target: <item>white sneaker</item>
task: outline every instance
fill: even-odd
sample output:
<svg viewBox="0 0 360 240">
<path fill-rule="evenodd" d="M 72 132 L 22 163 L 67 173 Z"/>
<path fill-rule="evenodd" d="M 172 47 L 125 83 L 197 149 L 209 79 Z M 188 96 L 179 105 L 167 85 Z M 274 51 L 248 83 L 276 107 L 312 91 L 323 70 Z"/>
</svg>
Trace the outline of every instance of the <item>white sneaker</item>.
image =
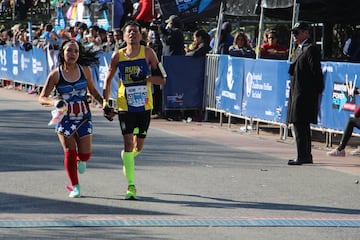
<svg viewBox="0 0 360 240">
<path fill-rule="evenodd" d="M 351 155 L 354 156 L 360 156 L 360 148 L 357 148 L 357 149 L 350 152 Z"/>
<path fill-rule="evenodd" d="M 344 149 L 340 151 L 338 149 L 334 149 L 326 154 L 329 156 L 344 157 L 345 157 L 345 151 Z"/>
<path fill-rule="evenodd" d="M 69 197 L 72 198 L 79 198 L 81 196 L 80 191 L 80 185 L 74 185 L 73 188 L 74 189 L 70 192 Z"/>
</svg>

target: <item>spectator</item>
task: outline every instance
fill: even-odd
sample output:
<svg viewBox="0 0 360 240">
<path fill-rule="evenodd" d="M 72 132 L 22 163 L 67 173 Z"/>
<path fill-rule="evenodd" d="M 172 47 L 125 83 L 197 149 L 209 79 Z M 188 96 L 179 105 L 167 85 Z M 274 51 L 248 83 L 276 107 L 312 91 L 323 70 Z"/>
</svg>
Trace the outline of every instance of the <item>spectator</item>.
<svg viewBox="0 0 360 240">
<path fill-rule="evenodd" d="M 210 37 L 210 44 L 209 44 L 211 48 L 212 49 L 213 49 L 215 42 L 216 30 L 218 29 L 215 28 L 211 29 L 208 33 L 208 34 Z"/>
<path fill-rule="evenodd" d="M 99 26 L 95 25 L 93 25 L 89 27 L 89 29 L 88 33 L 92 35 L 91 36 L 97 40 L 97 41 L 101 41 L 99 34 L 99 28 L 100 30 Z"/>
<path fill-rule="evenodd" d="M 143 28 L 142 27 L 141 34 L 141 40 L 147 43 L 145 44 L 148 45 L 148 33 L 147 29 Z"/>
<path fill-rule="evenodd" d="M 221 31 L 223 31 L 226 36 L 227 42 L 227 43 L 223 45 L 231 46 L 233 44 L 234 38 L 232 34 L 231 35 L 232 30 L 232 26 L 230 22 L 225 22 L 222 24 Z M 216 39 L 217 32 L 216 29 L 212 29 L 209 33 L 209 34 L 211 37 L 212 38 L 210 42 L 210 47 L 214 50 L 211 52 L 216 53 L 217 53 L 214 48 Z"/>
<path fill-rule="evenodd" d="M 17 46 L 19 45 L 18 40 L 18 36 L 21 32 L 21 24 L 16 24 L 11 28 L 12 34 L 12 42 L 11 46 Z"/>
<path fill-rule="evenodd" d="M 84 39 L 84 30 L 85 32 L 88 28 L 87 24 L 80 22 L 76 22 L 74 28 L 74 30 L 76 34 L 75 40 L 83 44 L 84 44 L 85 40 Z"/>
<path fill-rule="evenodd" d="M 0 45 L 6 45 L 7 33 L 5 28 L 2 28 L 0 31 Z"/>
<path fill-rule="evenodd" d="M 222 25 L 221 31 L 222 30 L 224 31 L 226 36 L 226 39 L 227 43 L 226 41 L 227 46 L 229 46 L 233 44 L 234 38 L 232 34 L 232 24 L 229 22 L 224 22 Z"/>
<path fill-rule="evenodd" d="M 22 31 L 18 36 L 18 38 L 19 46 L 21 50 L 28 51 L 32 49 L 32 43 L 30 42 L 26 31 Z"/>
<path fill-rule="evenodd" d="M 8 31 L 4 31 L 6 32 L 5 41 L 7 46 L 13 46 L 13 34 L 12 30 L 6 30 Z"/>
<path fill-rule="evenodd" d="M 45 44 L 45 40 L 40 38 L 40 37 L 42 34 L 42 33 L 41 29 L 37 29 L 39 30 L 35 31 L 35 33 L 33 37 L 34 39 L 32 41 L 33 46 L 37 47 L 38 48 L 44 48 Z"/>
<path fill-rule="evenodd" d="M 165 22 L 167 23 L 166 27 L 160 27 L 160 34 L 163 45 L 163 56 L 180 55 L 185 55 L 184 44 L 184 38 L 182 29 L 182 24 L 180 18 L 176 15 L 171 15 Z"/>
<path fill-rule="evenodd" d="M 287 59 L 289 51 L 287 47 L 278 43 L 278 36 L 276 32 L 276 31 L 273 30 L 268 33 L 267 38 L 268 43 L 263 43 L 261 46 L 260 50 L 260 54 L 262 58 L 275 59 Z"/>
<path fill-rule="evenodd" d="M 211 49 L 209 45 L 210 43 L 210 37 L 206 31 L 202 30 L 197 30 L 193 35 L 193 49 L 185 54 L 187 55 L 185 56 L 190 56 L 197 57 L 206 56 L 206 54 L 210 52 Z"/>
<path fill-rule="evenodd" d="M 218 47 L 216 52 L 214 53 L 221 54 L 229 54 L 229 48 L 231 44 L 229 46 L 228 41 L 228 36 L 229 36 L 225 30 L 221 30 L 219 41 Z"/>
<path fill-rule="evenodd" d="M 72 39 L 70 33 L 65 29 L 59 29 L 57 32 L 57 33 L 61 38 L 61 42 L 68 41 L 66 40 L 70 40 Z"/>
<path fill-rule="evenodd" d="M 160 37 L 159 30 L 158 32 L 158 27 L 155 23 L 151 23 L 149 29 L 147 42 L 149 47 L 151 47 L 155 52 L 159 60 L 161 60 L 162 54 L 162 48 L 163 50 L 162 43 Z"/>
<path fill-rule="evenodd" d="M 115 51 L 119 50 L 122 47 L 120 47 L 123 43 L 124 42 L 123 37 L 123 31 L 120 29 L 116 29 L 114 32 L 115 47 L 114 48 Z"/>
<path fill-rule="evenodd" d="M 58 50 L 60 45 L 61 45 L 62 41 L 60 36 L 54 31 L 53 26 L 52 24 L 47 24 L 45 27 L 45 31 L 41 36 L 41 38 L 45 39 L 46 43 L 50 50 Z"/>
<path fill-rule="evenodd" d="M 104 46 L 105 46 L 103 50 L 105 51 L 103 52 L 113 52 L 115 48 L 115 44 L 114 33 L 113 31 L 108 31 L 107 36 L 107 41 Z"/>
<path fill-rule="evenodd" d="M 66 30 L 69 34 L 71 39 L 75 39 L 77 34 L 76 35 L 75 28 L 74 26 L 70 26 L 66 28 Z"/>
<path fill-rule="evenodd" d="M 87 31 L 83 32 L 86 34 L 84 38 L 84 47 L 90 51 L 97 51 L 95 52 L 103 51 L 104 49 L 104 45 L 90 33 L 87 33 Z"/>
<path fill-rule="evenodd" d="M 239 32 L 235 35 L 233 44 L 229 47 L 229 54 L 232 56 L 240 57 L 255 58 L 255 52 L 250 45 L 247 36 L 244 32 Z"/>
<path fill-rule="evenodd" d="M 351 37 L 347 39 L 343 48 L 343 52 L 347 58 L 349 62 L 360 62 L 360 32 L 357 28 L 357 30 L 355 30 Z"/>
</svg>

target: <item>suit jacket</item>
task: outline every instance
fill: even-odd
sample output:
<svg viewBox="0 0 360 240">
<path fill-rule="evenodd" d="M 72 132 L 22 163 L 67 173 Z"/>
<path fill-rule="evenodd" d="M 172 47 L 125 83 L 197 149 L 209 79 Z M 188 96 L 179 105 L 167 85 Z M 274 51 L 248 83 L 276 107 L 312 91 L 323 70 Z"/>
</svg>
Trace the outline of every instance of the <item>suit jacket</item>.
<svg viewBox="0 0 360 240">
<path fill-rule="evenodd" d="M 287 121 L 289 123 L 301 122 L 306 123 L 317 123 L 318 112 L 321 94 L 324 89 L 323 73 L 321 67 L 321 57 L 320 52 L 314 44 L 308 39 L 303 45 L 299 53 L 296 49 L 296 53 L 293 58 L 289 70 L 291 81 L 290 88 L 290 92 L 288 104 Z"/>
</svg>

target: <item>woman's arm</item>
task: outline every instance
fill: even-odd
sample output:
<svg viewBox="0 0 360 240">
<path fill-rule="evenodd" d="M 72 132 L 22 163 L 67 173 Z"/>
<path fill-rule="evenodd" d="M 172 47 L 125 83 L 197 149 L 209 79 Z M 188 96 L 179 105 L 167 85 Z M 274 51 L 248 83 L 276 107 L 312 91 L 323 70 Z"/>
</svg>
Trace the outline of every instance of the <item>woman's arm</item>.
<svg viewBox="0 0 360 240">
<path fill-rule="evenodd" d="M 88 86 L 89 91 L 90 93 L 101 106 L 103 105 L 103 99 L 101 95 L 97 89 L 94 82 L 90 68 L 87 66 L 82 66 L 84 73 L 85 76 L 87 80 Z"/>
</svg>

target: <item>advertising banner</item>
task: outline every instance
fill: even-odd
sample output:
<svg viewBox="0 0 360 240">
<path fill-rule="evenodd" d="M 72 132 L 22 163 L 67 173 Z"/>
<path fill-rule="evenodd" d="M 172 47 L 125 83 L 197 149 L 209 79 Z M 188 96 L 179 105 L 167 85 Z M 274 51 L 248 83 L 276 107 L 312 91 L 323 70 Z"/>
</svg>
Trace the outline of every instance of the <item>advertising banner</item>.
<svg viewBox="0 0 360 240">
<path fill-rule="evenodd" d="M 0 78 L 7 80 L 14 80 L 25 83 L 38 85 L 42 85 L 45 83 L 48 73 L 46 57 L 46 52 L 42 49 L 33 48 L 32 50 L 28 51 L 21 50 L 20 48 L 14 47 L 4 46 L 0 46 Z"/>
<path fill-rule="evenodd" d="M 160 0 L 158 1 L 165 20 L 171 15 L 178 15 L 184 23 L 200 20 L 209 17 L 214 17 L 218 15 L 220 8 L 221 1 L 217 0 Z"/>
<path fill-rule="evenodd" d="M 353 115 L 353 111 L 360 101 L 359 96 L 354 91 L 356 87 L 360 87 L 358 76 L 359 75 L 358 68 L 358 64 L 351 63 L 331 62 L 325 62 L 323 65 L 325 88 L 323 95 L 321 108 L 323 117 L 323 125 L 330 129 L 343 130 L 349 117 Z M 356 128 L 354 132 L 359 132 Z"/>
<path fill-rule="evenodd" d="M 242 105 L 242 109 L 243 115 L 266 120 L 278 122 L 286 122 L 286 113 L 287 109 L 286 104 L 286 86 L 289 80 L 289 76 L 287 70 L 289 66 L 287 61 L 275 60 L 277 61 L 265 60 L 246 59 L 244 63 L 244 93 Z"/>
<path fill-rule="evenodd" d="M 241 106 L 242 102 L 243 86 L 244 64 L 244 58 L 233 57 L 222 55 L 219 59 L 219 74 L 218 81 L 220 81 L 218 85 L 218 104 L 219 108 L 231 113 L 241 115 L 242 113 L 242 108 Z"/>
<path fill-rule="evenodd" d="M 112 53 L 103 53 L 98 56 L 99 57 L 99 61 L 100 63 L 98 69 L 97 67 L 93 67 L 92 69 L 93 73 L 93 77 L 95 75 L 94 80 L 98 90 L 102 93 L 103 91 L 104 84 L 105 82 L 106 74 L 108 71 L 110 63 L 110 61 Z M 110 98 L 117 99 L 118 88 L 119 78 L 118 70 L 117 70 L 111 83 L 111 89 Z"/>
<path fill-rule="evenodd" d="M 164 56 L 163 61 L 164 67 L 167 73 L 167 80 L 163 90 L 163 99 L 164 103 L 163 105 L 165 110 L 178 109 L 203 109 L 204 84 L 205 58 L 198 58 L 186 56 Z"/>
</svg>

